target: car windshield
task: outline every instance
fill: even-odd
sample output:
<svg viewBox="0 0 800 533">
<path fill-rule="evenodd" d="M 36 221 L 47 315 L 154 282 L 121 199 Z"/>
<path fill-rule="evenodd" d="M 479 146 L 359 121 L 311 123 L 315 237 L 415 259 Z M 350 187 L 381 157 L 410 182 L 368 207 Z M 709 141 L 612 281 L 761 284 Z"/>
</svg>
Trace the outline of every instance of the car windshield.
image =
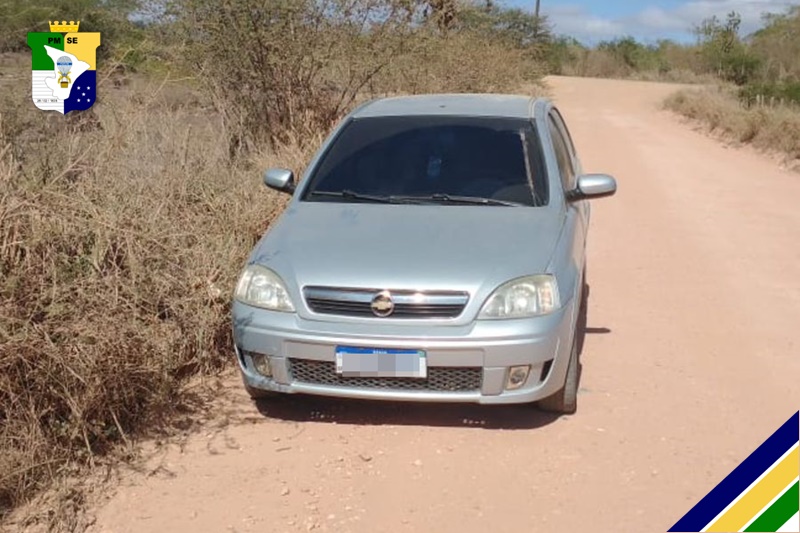
<svg viewBox="0 0 800 533">
<path fill-rule="evenodd" d="M 539 145 L 530 121 L 520 119 L 434 116 L 407 116 L 352 119 L 343 127 L 323 156 L 302 197 L 303 201 L 389 203 L 439 203 L 451 205 L 474 205 L 537 206 L 546 205 L 548 200 L 547 187 Z"/>
</svg>

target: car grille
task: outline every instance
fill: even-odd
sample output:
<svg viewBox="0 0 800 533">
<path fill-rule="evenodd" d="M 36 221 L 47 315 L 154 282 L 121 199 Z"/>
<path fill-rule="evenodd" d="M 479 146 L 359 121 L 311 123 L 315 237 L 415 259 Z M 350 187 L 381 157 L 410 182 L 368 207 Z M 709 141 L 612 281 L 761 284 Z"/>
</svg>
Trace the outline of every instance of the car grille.
<svg viewBox="0 0 800 533">
<path fill-rule="evenodd" d="M 441 392 L 474 392 L 481 390 L 482 378 L 482 367 L 427 367 L 427 378 L 361 377 L 345 377 L 335 373 L 335 363 L 329 362 L 299 359 L 289 359 L 290 371 L 293 378 L 296 382 L 318 385 L 325 385 L 349 388 L 387 390 L 411 390 Z"/>
<path fill-rule="evenodd" d="M 468 293 L 452 291 L 423 292 L 411 291 L 385 291 L 390 293 L 394 308 L 392 313 L 383 318 L 408 319 L 456 318 L 462 313 L 469 299 Z M 305 287 L 304 294 L 307 305 L 314 313 L 346 316 L 377 317 L 372 308 L 372 300 L 383 291 L 374 289 L 346 289 L 322 287 Z"/>
</svg>

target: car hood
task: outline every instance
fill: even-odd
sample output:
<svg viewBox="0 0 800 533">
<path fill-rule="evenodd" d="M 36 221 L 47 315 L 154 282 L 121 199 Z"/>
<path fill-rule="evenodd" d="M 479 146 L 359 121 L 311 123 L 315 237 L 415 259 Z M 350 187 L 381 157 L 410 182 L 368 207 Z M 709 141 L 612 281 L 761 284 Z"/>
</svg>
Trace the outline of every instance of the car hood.
<svg viewBox="0 0 800 533">
<path fill-rule="evenodd" d="M 251 256 L 251 261 L 272 268 L 283 278 L 292 293 L 306 286 L 323 286 L 384 289 L 463 290 L 475 295 L 483 289 L 492 290 L 501 283 L 521 276 L 545 272 L 559 236 L 563 220 L 555 210 L 546 208 L 471 206 L 354 204 L 295 202 L 280 218 L 278 222 L 263 238 Z"/>
</svg>

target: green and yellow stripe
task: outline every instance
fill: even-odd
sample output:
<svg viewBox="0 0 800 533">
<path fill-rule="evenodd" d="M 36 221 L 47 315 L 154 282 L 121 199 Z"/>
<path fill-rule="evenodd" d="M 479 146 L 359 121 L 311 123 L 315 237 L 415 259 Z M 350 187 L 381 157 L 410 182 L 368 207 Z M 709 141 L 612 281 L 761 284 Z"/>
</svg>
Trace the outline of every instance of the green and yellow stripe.
<svg viewBox="0 0 800 533">
<path fill-rule="evenodd" d="M 767 505 L 788 488 L 797 479 L 800 472 L 800 451 L 796 444 L 793 449 L 777 462 L 767 474 L 753 485 L 737 502 L 730 507 L 715 521 L 704 530 L 711 533 L 737 532 L 743 531 L 745 527 L 755 517 L 759 517 L 760 512 L 769 510 Z M 798 501 L 794 501 L 795 513 L 798 505 Z M 794 512 L 785 518 L 788 520 Z M 777 529 L 759 531 L 776 531 Z M 782 526 L 783 522 L 778 526 Z"/>
<path fill-rule="evenodd" d="M 748 532 L 775 532 L 784 528 L 789 522 L 794 517 L 800 512 L 798 508 L 800 500 L 800 482 L 796 482 L 787 490 L 770 506 L 743 531 Z"/>
<path fill-rule="evenodd" d="M 725 532 L 800 533 L 800 411 L 788 420 L 672 527 L 669 532 L 699 533 L 703 532 L 718 533 Z"/>
</svg>

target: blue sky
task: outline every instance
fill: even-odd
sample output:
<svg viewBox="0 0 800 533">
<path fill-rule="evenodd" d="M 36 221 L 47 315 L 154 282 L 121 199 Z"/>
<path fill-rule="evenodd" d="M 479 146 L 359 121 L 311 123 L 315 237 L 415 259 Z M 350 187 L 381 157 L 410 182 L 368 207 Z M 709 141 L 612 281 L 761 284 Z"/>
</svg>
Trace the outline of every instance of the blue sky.
<svg viewBox="0 0 800 533">
<path fill-rule="evenodd" d="M 541 0 L 542 14 L 547 15 L 556 33 L 574 36 L 580 40 L 591 43 L 620 36 L 631 35 L 641 40 L 654 41 L 660 38 L 670 38 L 682 41 L 694 40 L 690 28 L 714 14 L 723 19 L 730 11 L 738 11 L 743 17 L 742 29 L 747 34 L 760 27 L 761 15 L 766 12 L 784 12 L 791 5 L 797 5 L 800 1 L 778 0 L 645 0 L 641 1 L 625 0 Z M 506 5 L 532 10 L 536 0 L 506 0 Z"/>
</svg>

